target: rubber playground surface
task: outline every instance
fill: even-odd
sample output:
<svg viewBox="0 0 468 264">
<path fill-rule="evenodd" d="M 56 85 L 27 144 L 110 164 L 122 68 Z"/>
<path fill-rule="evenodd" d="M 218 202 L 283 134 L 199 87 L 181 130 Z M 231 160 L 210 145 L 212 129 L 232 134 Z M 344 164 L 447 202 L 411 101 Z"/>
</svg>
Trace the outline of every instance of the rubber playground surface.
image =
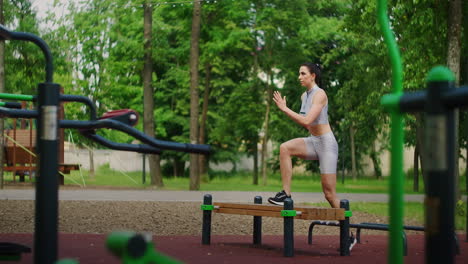
<svg viewBox="0 0 468 264">
<path fill-rule="evenodd" d="M 252 243 L 252 236 L 226 236 L 212 235 L 211 240 L 211 245 L 201 245 L 201 236 L 152 236 L 156 246 L 156 250 L 185 263 L 272 263 L 338 263 L 342 264 L 351 263 L 387 263 L 387 235 L 366 235 L 361 237 L 361 244 L 356 244 L 349 256 L 344 257 L 339 255 L 339 237 L 329 235 L 316 235 L 312 245 L 307 245 L 307 236 L 295 236 L 294 247 L 294 257 L 283 257 L 283 236 L 266 235 L 262 236 L 262 245 L 256 247 Z M 59 236 L 59 259 L 72 258 L 77 260 L 81 263 L 121 263 L 117 258 L 109 253 L 105 247 L 105 235 L 99 234 L 61 234 Z M 408 254 L 404 259 L 404 263 L 424 263 L 425 256 L 424 249 L 424 235 L 408 235 Z M 0 234 L 1 239 L 32 246 L 33 242 L 33 234 Z M 456 263 L 468 263 L 468 244 L 465 240 L 466 235 L 459 235 L 460 254 L 455 257 Z M 33 254 L 24 254 L 21 262 L 1 262 L 4 263 L 33 263 Z"/>
</svg>

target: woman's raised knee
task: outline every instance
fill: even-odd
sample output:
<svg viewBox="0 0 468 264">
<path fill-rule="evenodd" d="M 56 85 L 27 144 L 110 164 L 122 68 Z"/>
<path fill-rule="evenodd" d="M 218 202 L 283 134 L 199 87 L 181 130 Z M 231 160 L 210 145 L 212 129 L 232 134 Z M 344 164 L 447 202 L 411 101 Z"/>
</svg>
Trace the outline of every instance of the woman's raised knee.
<svg viewBox="0 0 468 264">
<path fill-rule="evenodd" d="M 280 146 L 280 155 L 290 155 L 290 152 L 287 144 L 286 143 L 282 143 Z"/>
</svg>

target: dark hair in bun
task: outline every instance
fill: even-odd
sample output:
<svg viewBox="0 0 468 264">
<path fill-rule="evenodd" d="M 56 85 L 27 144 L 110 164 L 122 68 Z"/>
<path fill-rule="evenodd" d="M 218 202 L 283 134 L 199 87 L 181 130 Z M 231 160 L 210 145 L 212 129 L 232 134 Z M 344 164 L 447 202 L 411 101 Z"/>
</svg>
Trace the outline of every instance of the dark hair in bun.
<svg viewBox="0 0 468 264">
<path fill-rule="evenodd" d="M 322 68 L 320 65 L 320 64 L 308 62 L 304 62 L 306 63 L 301 64 L 301 66 L 304 66 L 308 68 L 310 73 L 314 73 L 316 76 L 315 81 L 320 87 L 321 85 L 321 76 Z"/>
</svg>

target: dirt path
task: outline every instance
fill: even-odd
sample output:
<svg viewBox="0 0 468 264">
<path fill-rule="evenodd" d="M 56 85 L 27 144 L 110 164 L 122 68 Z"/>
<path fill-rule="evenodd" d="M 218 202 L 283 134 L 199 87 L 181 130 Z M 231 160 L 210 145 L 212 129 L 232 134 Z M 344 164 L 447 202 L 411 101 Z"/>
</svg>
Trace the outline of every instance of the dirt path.
<svg viewBox="0 0 468 264">
<path fill-rule="evenodd" d="M 139 232 L 149 232 L 155 235 L 201 235 L 202 215 L 199 202 L 178 202 L 118 201 L 60 201 L 59 208 L 59 230 L 64 233 L 87 234 L 105 234 L 117 230 L 131 230 Z M 0 200 L 0 233 L 32 233 L 34 228 L 34 201 L 28 200 Z M 213 214 L 213 225 L 212 229 L 213 235 L 244 235 L 252 233 L 252 216 Z M 283 231 L 283 220 L 279 218 L 273 218 L 263 217 L 263 234 L 268 235 L 280 235 Z M 368 222 L 381 223 L 387 223 L 388 219 L 361 212 L 353 212 L 352 223 Z M 315 226 L 313 234 L 338 234 L 338 227 Z M 295 228 L 295 233 L 306 235 L 310 222 L 298 220 L 294 222 Z M 383 234 L 386 232 L 378 231 L 363 230 L 363 234 Z M 421 225 L 421 223 L 407 221 L 406 225 Z"/>
</svg>

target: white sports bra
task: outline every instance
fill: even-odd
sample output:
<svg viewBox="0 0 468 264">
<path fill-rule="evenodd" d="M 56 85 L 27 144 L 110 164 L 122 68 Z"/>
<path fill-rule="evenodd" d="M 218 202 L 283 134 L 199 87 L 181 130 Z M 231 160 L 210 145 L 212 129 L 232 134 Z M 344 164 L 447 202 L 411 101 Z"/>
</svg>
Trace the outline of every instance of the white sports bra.
<svg viewBox="0 0 468 264">
<path fill-rule="evenodd" d="M 306 92 L 302 99 L 301 109 L 300 110 L 300 114 L 305 116 L 310 110 L 312 106 L 313 98 L 315 94 L 318 90 L 323 90 L 316 85 L 314 85 L 314 86 L 311 90 Z M 317 117 L 311 124 L 311 125 L 324 124 L 328 124 L 328 102 L 322 109 L 318 116 Z"/>
</svg>

